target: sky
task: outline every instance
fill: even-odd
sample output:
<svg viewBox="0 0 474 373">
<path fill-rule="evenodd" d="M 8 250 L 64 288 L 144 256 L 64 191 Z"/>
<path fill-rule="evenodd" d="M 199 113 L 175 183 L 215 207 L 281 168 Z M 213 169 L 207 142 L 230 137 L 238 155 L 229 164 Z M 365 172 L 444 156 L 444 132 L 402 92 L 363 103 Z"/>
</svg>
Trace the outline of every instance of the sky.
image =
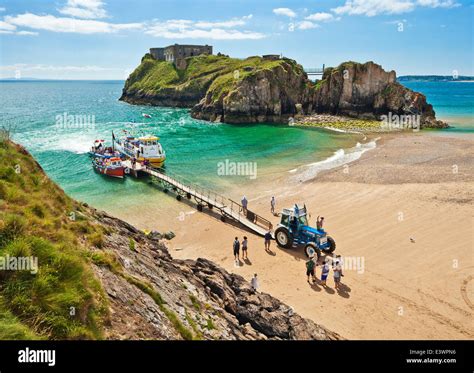
<svg viewBox="0 0 474 373">
<path fill-rule="evenodd" d="M 165 46 L 176 43 L 213 45 L 215 53 L 220 52 L 238 58 L 266 54 L 282 54 L 297 61 L 307 68 L 334 66 L 348 60 L 361 62 L 372 61 L 382 65 L 386 70 L 395 70 L 398 75 L 456 75 L 474 75 L 473 27 L 474 2 L 470 0 L 295 0 L 288 1 L 252 0 L 105 0 L 0 0 L 0 78 L 95 79 L 125 79 L 151 47 Z"/>
</svg>

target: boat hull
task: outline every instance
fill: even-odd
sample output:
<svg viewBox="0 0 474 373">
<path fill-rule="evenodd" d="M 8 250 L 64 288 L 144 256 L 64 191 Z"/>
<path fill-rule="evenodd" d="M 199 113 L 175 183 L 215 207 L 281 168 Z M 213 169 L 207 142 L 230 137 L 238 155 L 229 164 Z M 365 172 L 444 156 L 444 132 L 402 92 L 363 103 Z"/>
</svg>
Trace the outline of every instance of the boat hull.
<svg viewBox="0 0 474 373">
<path fill-rule="evenodd" d="M 93 165 L 94 170 L 99 173 L 106 176 L 123 179 L 125 175 L 125 167 L 110 167 L 98 164 L 94 162 Z"/>
</svg>

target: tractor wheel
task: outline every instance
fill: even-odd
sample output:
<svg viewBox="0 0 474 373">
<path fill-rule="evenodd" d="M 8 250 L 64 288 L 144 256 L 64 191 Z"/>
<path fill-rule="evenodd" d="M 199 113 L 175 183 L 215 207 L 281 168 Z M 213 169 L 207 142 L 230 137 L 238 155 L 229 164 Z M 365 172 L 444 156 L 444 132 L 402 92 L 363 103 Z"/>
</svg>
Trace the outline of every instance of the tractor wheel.
<svg viewBox="0 0 474 373">
<path fill-rule="evenodd" d="M 313 243 L 308 243 L 305 247 L 305 253 L 307 257 L 313 257 L 316 253 L 318 260 L 321 256 L 321 252 L 317 245 Z"/>
<path fill-rule="evenodd" d="M 331 237 L 329 236 L 327 237 L 329 246 L 326 251 L 329 253 L 333 253 L 334 252 L 336 248 L 336 244 L 334 239 Z"/>
<path fill-rule="evenodd" d="M 281 227 L 276 230 L 275 234 L 275 238 L 277 242 L 278 245 L 284 248 L 288 249 L 292 247 L 293 239 L 290 233 L 287 228 Z"/>
</svg>

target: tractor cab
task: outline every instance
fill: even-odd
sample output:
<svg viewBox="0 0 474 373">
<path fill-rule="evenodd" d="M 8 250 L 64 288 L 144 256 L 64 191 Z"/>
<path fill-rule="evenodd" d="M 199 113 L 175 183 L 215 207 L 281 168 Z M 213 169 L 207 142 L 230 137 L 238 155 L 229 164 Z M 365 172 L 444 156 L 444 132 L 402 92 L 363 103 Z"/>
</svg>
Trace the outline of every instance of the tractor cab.
<svg viewBox="0 0 474 373">
<path fill-rule="evenodd" d="M 291 208 L 282 210 L 281 215 L 281 220 L 275 232 L 275 238 L 279 246 L 286 248 L 290 248 L 299 244 L 305 246 L 305 252 L 307 256 L 312 256 L 316 254 L 320 257 L 321 251 L 332 253 L 335 249 L 335 243 L 333 239 L 327 235 L 324 229 L 319 229 L 309 226 L 308 222 L 306 206 L 300 207 L 296 204 Z"/>
<path fill-rule="evenodd" d="M 288 228 L 292 234 L 295 234 L 304 227 L 308 226 L 306 207 L 300 208 L 296 205 L 290 209 L 283 209 L 281 216 L 280 226 L 283 226 Z"/>
</svg>

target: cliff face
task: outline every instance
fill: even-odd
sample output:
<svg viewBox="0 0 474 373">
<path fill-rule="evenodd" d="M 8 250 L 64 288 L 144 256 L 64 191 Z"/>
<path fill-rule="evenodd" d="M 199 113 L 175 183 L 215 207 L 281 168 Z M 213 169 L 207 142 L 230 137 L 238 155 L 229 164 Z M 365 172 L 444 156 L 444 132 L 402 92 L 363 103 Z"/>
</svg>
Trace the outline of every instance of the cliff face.
<svg viewBox="0 0 474 373">
<path fill-rule="evenodd" d="M 396 82 L 396 75 L 394 71 L 386 72 L 381 66 L 371 62 L 363 64 L 351 62 L 346 62 L 335 68 L 326 69 L 321 81 L 317 85 L 313 98 L 315 112 L 322 113 L 338 114 L 371 119 L 380 119 L 382 115 L 420 115 L 420 124 L 425 127 L 446 127 L 446 124 L 435 119 L 435 113 L 431 105 L 426 102 L 426 97 L 403 86 Z"/>
<path fill-rule="evenodd" d="M 0 339 L 230 339 L 342 339 L 338 335 L 294 313 L 289 307 L 267 294 L 253 292 L 248 283 L 240 276 L 229 273 L 207 260 L 185 261 L 172 259 L 160 235 L 154 234 L 146 235 L 127 223 L 72 200 L 48 178 L 26 150 L 9 142 L 0 142 L 0 257 L 38 257 L 38 272 L 0 270 Z"/>
<path fill-rule="evenodd" d="M 303 70 L 295 61 L 284 59 L 274 63 L 264 69 L 252 69 L 234 77 L 216 80 L 209 88 L 204 98 L 191 111 L 193 118 L 230 123 L 275 122 L 282 122 L 287 121 L 289 117 L 309 109 L 311 90 L 311 84 Z"/>
<path fill-rule="evenodd" d="M 151 55 L 146 55 L 139 66 L 127 79 L 121 99 L 130 103 L 188 107 L 192 108 L 191 114 L 194 118 L 229 123 L 273 122 L 286 123 L 290 117 L 303 114 L 326 113 L 350 116 L 357 118 L 380 120 L 383 115 L 419 115 L 421 127 L 447 127 L 445 123 L 436 120 L 432 106 L 427 103 L 424 95 L 412 91 L 396 82 L 395 71 L 387 72 L 373 62 L 364 63 L 346 62 L 335 68 L 327 68 L 320 82 L 314 83 L 309 80 L 302 67 L 293 60 L 256 57 L 250 57 L 244 60 L 235 59 L 224 56 L 200 56 L 187 59 L 187 67 L 183 70 L 176 70 L 171 63 L 155 60 Z"/>
</svg>

